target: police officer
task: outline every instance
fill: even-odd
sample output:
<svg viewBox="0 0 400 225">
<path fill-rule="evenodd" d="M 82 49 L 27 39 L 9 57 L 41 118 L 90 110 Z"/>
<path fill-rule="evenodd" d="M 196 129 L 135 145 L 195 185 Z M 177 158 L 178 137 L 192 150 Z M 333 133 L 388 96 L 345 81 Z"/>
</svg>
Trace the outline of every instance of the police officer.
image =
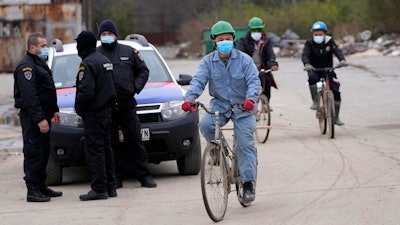
<svg viewBox="0 0 400 225">
<path fill-rule="evenodd" d="M 28 51 L 16 67 L 14 74 L 14 91 L 15 107 L 20 109 L 19 115 L 22 129 L 24 161 L 24 178 L 27 188 L 27 202 L 45 202 L 50 201 L 50 197 L 57 197 L 62 195 L 62 192 L 54 191 L 45 186 L 45 182 L 47 175 L 46 168 L 50 153 L 49 134 L 51 126 L 51 118 L 55 123 L 59 123 L 60 118 L 58 113 L 59 109 L 57 105 L 56 91 L 51 71 L 45 62 L 47 58 L 48 51 L 46 38 L 42 34 L 34 33 L 28 37 L 27 45 Z"/>
<path fill-rule="evenodd" d="M 265 25 L 261 18 L 257 17 L 254 17 L 249 20 L 248 25 L 249 30 L 244 36 L 239 39 L 238 45 L 238 49 L 244 52 L 254 59 L 253 60 L 259 70 L 262 69 L 270 69 L 273 71 L 277 71 L 279 68 L 274 51 L 273 50 L 271 42 L 266 36 L 264 32 L 264 27 Z M 277 86 L 273 76 L 271 72 L 265 74 L 260 74 L 261 81 L 264 88 L 263 92 L 269 101 L 270 100 L 271 94 L 271 86 L 277 88 Z"/>
<path fill-rule="evenodd" d="M 136 113 L 135 107 L 137 103 L 133 95 L 140 93 L 147 81 L 149 76 L 149 71 L 143 59 L 137 50 L 129 46 L 121 44 L 117 42 L 118 31 L 114 23 L 110 20 L 105 20 L 100 23 L 99 28 L 99 33 L 101 45 L 96 49 L 101 53 L 107 57 L 114 65 L 114 81 L 116 89 L 117 99 L 117 103 L 112 115 L 112 147 L 115 152 L 116 170 L 116 174 L 118 182 L 118 187 L 122 187 L 122 182 L 124 177 L 123 172 L 125 163 L 124 161 L 125 157 L 123 151 L 119 145 L 119 127 L 123 133 L 125 147 L 129 149 L 127 153 L 129 162 L 133 162 L 134 171 L 136 176 L 140 182 L 142 187 L 147 187 L 152 188 L 157 186 L 150 173 L 147 168 L 148 162 L 147 154 L 142 139 L 140 129 L 140 122 Z"/>
<path fill-rule="evenodd" d="M 79 196 L 81 201 L 104 199 L 117 196 L 116 187 L 115 168 L 111 146 L 110 128 L 111 122 L 111 106 L 115 100 L 115 89 L 113 83 L 113 66 L 108 59 L 96 51 L 96 36 L 92 33 L 87 31 L 83 31 L 76 37 L 78 54 L 82 59 L 78 72 L 76 82 L 76 88 L 75 109 L 78 115 L 82 117 L 84 123 L 84 127 L 86 144 L 86 159 L 92 178 L 91 185 L 91 189 L 88 193 Z"/>
</svg>

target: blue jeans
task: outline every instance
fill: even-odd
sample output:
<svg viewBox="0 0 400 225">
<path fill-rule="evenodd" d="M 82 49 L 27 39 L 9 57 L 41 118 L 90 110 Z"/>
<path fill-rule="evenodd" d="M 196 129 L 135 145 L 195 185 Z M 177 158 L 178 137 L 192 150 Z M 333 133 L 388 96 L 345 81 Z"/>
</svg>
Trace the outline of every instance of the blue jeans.
<svg viewBox="0 0 400 225">
<path fill-rule="evenodd" d="M 238 118 L 228 118 L 221 114 L 219 118 L 220 118 L 220 125 L 223 126 L 231 119 L 234 124 L 235 129 L 234 129 L 238 150 L 238 162 L 240 174 L 240 178 L 241 182 L 256 182 L 256 168 L 257 160 L 256 149 L 254 143 L 254 134 L 256 126 L 256 121 L 254 113 L 246 117 Z M 209 142 L 214 139 L 215 133 L 215 115 L 205 114 L 202 118 L 199 124 L 200 131 L 206 140 Z"/>
</svg>

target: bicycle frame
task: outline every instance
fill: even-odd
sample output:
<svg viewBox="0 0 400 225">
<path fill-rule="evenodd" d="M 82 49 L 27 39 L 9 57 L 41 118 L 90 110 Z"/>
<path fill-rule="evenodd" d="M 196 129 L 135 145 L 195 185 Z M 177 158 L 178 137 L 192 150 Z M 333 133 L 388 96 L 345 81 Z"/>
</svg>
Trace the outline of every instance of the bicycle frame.
<svg viewBox="0 0 400 225">
<path fill-rule="evenodd" d="M 221 112 L 211 112 L 201 103 L 198 102 L 193 104 L 197 110 L 199 105 L 208 113 L 215 116 L 215 138 L 208 144 L 204 150 L 202 158 L 202 164 L 200 178 L 201 176 L 201 186 L 204 205 L 209 216 L 213 221 L 217 222 L 222 220 L 225 214 L 227 206 L 229 193 L 232 192 L 231 185 L 235 183 L 238 200 L 243 207 L 247 207 L 251 203 L 243 203 L 242 198 L 240 176 L 239 172 L 236 139 L 234 132 L 233 135 L 232 147 L 229 146 L 228 142 L 223 133 L 224 130 L 234 130 L 234 127 L 221 127 L 219 120 Z M 224 114 L 233 109 L 234 105 L 232 105 L 229 110 L 221 114 Z"/>
<path fill-rule="evenodd" d="M 227 166 L 226 168 L 228 177 L 229 184 L 235 184 L 236 182 L 240 182 L 240 177 L 238 172 L 238 168 L 237 159 L 238 159 L 237 152 L 236 138 L 234 132 L 232 133 L 233 141 L 232 139 L 233 147 L 229 146 L 228 142 L 224 136 L 223 131 L 229 131 L 227 130 L 233 131 L 234 127 L 220 127 L 219 117 L 220 113 L 219 111 L 213 113 L 207 110 L 205 106 L 201 103 L 198 103 L 206 112 L 215 116 L 215 132 L 214 139 L 210 142 L 216 145 L 220 155 L 222 159 L 224 159 Z M 227 112 L 221 113 L 224 114 L 228 112 L 234 108 L 232 106 Z M 227 162 L 227 156 L 230 160 L 230 163 Z M 232 171 L 233 168 L 233 173 Z"/>
<path fill-rule="evenodd" d="M 319 103 L 317 104 L 319 105 L 316 111 L 316 116 L 319 121 L 320 130 L 322 134 L 326 134 L 327 126 L 328 125 L 329 136 L 334 139 L 334 121 L 335 115 L 334 104 L 334 100 L 333 93 L 330 88 L 330 82 L 329 75 L 336 67 L 329 67 L 325 68 L 317 68 L 313 71 L 321 71 L 324 73 L 324 77 L 321 78 L 319 82 L 321 83 L 321 88 L 318 92 L 318 102 L 322 97 L 322 109 Z"/>
</svg>

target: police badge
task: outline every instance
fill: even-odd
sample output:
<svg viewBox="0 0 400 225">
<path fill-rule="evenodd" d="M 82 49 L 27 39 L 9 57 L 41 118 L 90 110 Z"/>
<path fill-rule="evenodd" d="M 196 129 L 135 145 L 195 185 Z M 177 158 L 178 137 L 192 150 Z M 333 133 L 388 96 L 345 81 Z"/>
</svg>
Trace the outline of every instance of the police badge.
<svg viewBox="0 0 400 225">
<path fill-rule="evenodd" d="M 24 75 L 27 80 L 31 80 L 32 76 L 32 75 L 31 71 L 26 71 L 25 70 Z"/>
<path fill-rule="evenodd" d="M 84 71 L 80 71 L 78 74 L 78 78 L 80 82 L 83 78 L 84 76 Z"/>
</svg>

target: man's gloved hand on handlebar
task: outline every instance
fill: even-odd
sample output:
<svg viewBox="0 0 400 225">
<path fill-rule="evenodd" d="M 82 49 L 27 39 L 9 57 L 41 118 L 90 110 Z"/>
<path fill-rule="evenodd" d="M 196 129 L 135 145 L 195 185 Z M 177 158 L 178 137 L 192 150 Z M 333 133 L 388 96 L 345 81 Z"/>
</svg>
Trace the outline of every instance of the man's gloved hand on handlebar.
<svg viewBox="0 0 400 225">
<path fill-rule="evenodd" d="M 246 110 L 250 111 L 254 109 L 254 102 L 252 100 L 248 99 L 247 99 L 241 104 L 243 104 L 243 108 Z"/>
<path fill-rule="evenodd" d="M 304 66 L 304 70 L 307 71 L 311 71 L 315 69 L 311 64 L 305 64 Z"/>
<path fill-rule="evenodd" d="M 193 100 L 187 100 L 182 104 L 181 108 L 183 108 L 181 109 L 187 112 L 189 112 L 194 111 L 195 107 L 194 108 L 195 101 Z"/>
</svg>

